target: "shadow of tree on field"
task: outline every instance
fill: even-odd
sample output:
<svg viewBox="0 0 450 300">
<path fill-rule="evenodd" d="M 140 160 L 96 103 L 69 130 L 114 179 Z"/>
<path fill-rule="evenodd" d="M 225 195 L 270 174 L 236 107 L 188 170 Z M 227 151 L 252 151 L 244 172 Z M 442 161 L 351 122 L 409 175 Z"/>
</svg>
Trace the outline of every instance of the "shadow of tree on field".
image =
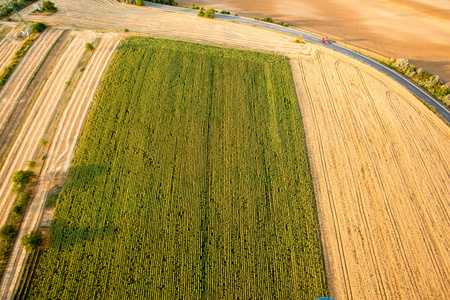
<svg viewBox="0 0 450 300">
<path fill-rule="evenodd" d="M 65 188 L 78 189 L 88 189 L 92 187 L 99 186 L 103 186 L 110 172 L 111 167 L 103 165 L 86 165 L 74 166 L 72 165 L 69 170 L 68 175 L 65 186 Z"/>
<path fill-rule="evenodd" d="M 60 250 L 69 250 L 78 244 L 83 244 L 94 241 L 98 239 L 103 240 L 116 234 L 119 230 L 118 226 L 111 225 L 107 225 L 99 227 L 91 226 L 82 226 L 75 224 L 70 224 L 67 220 L 61 219 L 54 219 L 50 228 L 50 242 L 48 248 L 52 248 Z"/>
</svg>

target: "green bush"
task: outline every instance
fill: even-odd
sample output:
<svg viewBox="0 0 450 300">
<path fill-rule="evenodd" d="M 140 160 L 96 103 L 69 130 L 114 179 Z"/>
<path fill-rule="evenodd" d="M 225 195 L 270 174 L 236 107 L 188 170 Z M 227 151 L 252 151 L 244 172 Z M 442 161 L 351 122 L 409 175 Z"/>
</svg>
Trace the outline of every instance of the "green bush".
<svg viewBox="0 0 450 300">
<path fill-rule="evenodd" d="M 28 161 L 27 164 L 28 168 L 34 169 L 36 166 L 36 161 Z"/>
<path fill-rule="evenodd" d="M 298 36 L 298 38 L 293 42 L 298 43 L 304 43 L 305 41 L 303 35 L 302 35 Z"/>
<path fill-rule="evenodd" d="M 31 25 L 30 26 L 31 31 L 35 33 L 39 33 L 44 31 L 45 30 L 47 26 L 43 23 L 39 22 L 36 22 Z"/>
<path fill-rule="evenodd" d="M 18 200 L 16 205 L 20 206 L 21 207 L 26 207 L 28 204 L 32 196 L 33 195 L 29 192 L 25 192 L 21 194 Z"/>
<path fill-rule="evenodd" d="M 36 174 L 32 171 L 28 170 L 24 171 L 25 170 L 19 170 L 21 171 L 16 171 L 13 175 L 12 180 L 13 184 L 12 191 L 19 194 L 24 192 L 29 185 L 30 183 L 31 185 L 32 180 L 36 178 Z"/>
<path fill-rule="evenodd" d="M 23 207 L 19 206 L 20 205 L 16 205 L 11 209 L 11 213 L 15 216 L 19 216 L 21 215 L 23 211 Z"/>
<path fill-rule="evenodd" d="M 9 241 L 14 238 L 14 237 L 17 233 L 17 229 L 14 225 L 10 224 L 6 224 L 0 228 L 0 237 L 5 241 Z"/>
<path fill-rule="evenodd" d="M 43 241 L 43 237 L 42 233 L 38 230 L 34 230 L 24 235 L 21 239 L 21 243 L 25 250 L 30 253 L 35 251 L 41 246 L 42 246 Z"/>
<path fill-rule="evenodd" d="M 143 0 L 136 0 L 135 4 L 138 6 L 144 6 L 144 4 Z"/>
<path fill-rule="evenodd" d="M 43 1 L 42 3 L 42 7 L 45 11 L 52 12 L 56 12 L 57 10 L 57 9 L 54 4 L 54 3 L 49 0 L 47 1 Z"/>
<path fill-rule="evenodd" d="M 205 13 L 205 17 L 210 18 L 214 18 L 215 16 L 215 10 L 212 8 L 208 8 L 210 9 L 207 9 Z"/>
<path fill-rule="evenodd" d="M 200 6 L 199 11 L 197 15 L 201 17 L 212 18 L 214 18 L 215 14 L 215 10 L 213 8 L 209 8 L 205 12 L 203 7 L 201 7 Z"/>
<path fill-rule="evenodd" d="M 86 43 L 85 46 L 86 51 L 93 51 L 94 50 L 94 46 L 90 43 Z"/>
<path fill-rule="evenodd" d="M 198 14 L 197 15 L 197 16 L 204 17 L 205 15 L 204 9 L 205 8 L 201 7 L 200 6 Z"/>
</svg>

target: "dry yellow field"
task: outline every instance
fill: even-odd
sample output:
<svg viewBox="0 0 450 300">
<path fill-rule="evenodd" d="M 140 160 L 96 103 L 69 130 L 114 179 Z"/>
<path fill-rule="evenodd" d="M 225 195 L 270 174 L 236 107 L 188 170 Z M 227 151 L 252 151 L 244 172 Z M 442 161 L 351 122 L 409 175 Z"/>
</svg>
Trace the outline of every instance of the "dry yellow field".
<svg viewBox="0 0 450 300">
<path fill-rule="evenodd" d="M 447 152 L 450 147 L 450 128 L 446 125 L 405 89 L 385 75 L 342 55 L 318 49 L 311 57 L 300 57 L 291 61 L 305 128 L 319 214 L 328 279 L 331 295 L 337 299 L 429 299 L 450 296 L 450 249 L 449 206 L 450 167 Z"/>
<path fill-rule="evenodd" d="M 27 115 L 22 135 L 17 138 L 14 145 L 20 151 L 9 156 L 14 165 L 4 165 L 0 181 L 5 182 L 0 194 L 3 207 L 10 207 L 9 184 L 13 171 L 24 167 L 30 155 L 34 153 L 63 93 L 61 88 L 75 70 L 85 42 L 92 41 L 97 35 L 101 40 L 56 126 L 48 150 L 48 156 L 36 188 L 37 194 L 25 219 L 21 233 L 40 225 L 46 196 L 56 177 L 67 171 L 91 101 L 102 74 L 121 36 L 116 32 L 128 28 L 131 32 L 277 53 L 291 57 L 293 73 L 306 132 L 309 153 L 317 200 L 328 280 L 332 297 L 338 299 L 422 299 L 450 296 L 450 242 L 449 209 L 450 164 L 446 155 L 450 145 L 450 128 L 405 89 L 381 73 L 359 62 L 316 45 L 293 44 L 294 37 L 254 27 L 116 3 L 112 1 L 81 0 L 77 2 L 63 0 L 55 2 L 60 11 L 51 16 L 30 15 L 31 8 L 24 9 L 26 19 L 90 30 L 71 31 L 72 40 L 58 58 L 60 63 L 42 89 L 50 92 L 37 99 L 36 111 Z M 16 244 L 13 259 L 3 280 L 0 292 L 2 298 L 10 298 L 26 255 Z M 32 54 L 26 56 L 11 79 L 11 87 L 5 86 L 0 93 L 12 93 L 8 101 L 13 105 L 20 101 L 19 93 L 14 91 L 12 83 L 25 82 L 35 69 L 24 66 L 40 63 Z M 56 27 L 43 34 L 49 38 L 37 40 L 31 51 L 41 58 L 62 31 Z M 6 105 L 1 107 L 0 116 L 7 118 L 9 114 Z M 26 129 L 34 130 L 32 134 L 26 134 Z M 107 33 L 98 34 L 100 28 Z"/>
</svg>

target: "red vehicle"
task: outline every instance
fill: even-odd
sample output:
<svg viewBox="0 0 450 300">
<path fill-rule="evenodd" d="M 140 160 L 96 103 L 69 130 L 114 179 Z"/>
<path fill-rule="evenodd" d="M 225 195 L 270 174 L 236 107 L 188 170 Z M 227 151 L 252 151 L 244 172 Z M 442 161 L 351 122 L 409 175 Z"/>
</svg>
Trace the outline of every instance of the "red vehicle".
<svg viewBox="0 0 450 300">
<path fill-rule="evenodd" d="M 325 43 L 330 44 L 330 43 L 327 36 L 325 36 L 324 38 L 323 36 L 322 42 Z"/>
</svg>

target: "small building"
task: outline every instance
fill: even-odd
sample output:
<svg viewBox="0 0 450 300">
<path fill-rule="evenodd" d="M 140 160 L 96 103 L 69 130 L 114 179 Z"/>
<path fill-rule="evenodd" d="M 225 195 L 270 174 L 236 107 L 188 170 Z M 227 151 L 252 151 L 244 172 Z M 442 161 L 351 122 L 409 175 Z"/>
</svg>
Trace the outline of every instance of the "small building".
<svg viewBox="0 0 450 300">
<path fill-rule="evenodd" d="M 26 29 L 21 32 L 22 35 L 25 36 L 29 36 L 32 32 L 30 27 L 28 26 L 27 25 Z"/>
<path fill-rule="evenodd" d="M 34 9 L 40 12 L 44 11 L 44 10 L 41 4 L 38 4 L 34 6 L 36 8 Z"/>
</svg>

